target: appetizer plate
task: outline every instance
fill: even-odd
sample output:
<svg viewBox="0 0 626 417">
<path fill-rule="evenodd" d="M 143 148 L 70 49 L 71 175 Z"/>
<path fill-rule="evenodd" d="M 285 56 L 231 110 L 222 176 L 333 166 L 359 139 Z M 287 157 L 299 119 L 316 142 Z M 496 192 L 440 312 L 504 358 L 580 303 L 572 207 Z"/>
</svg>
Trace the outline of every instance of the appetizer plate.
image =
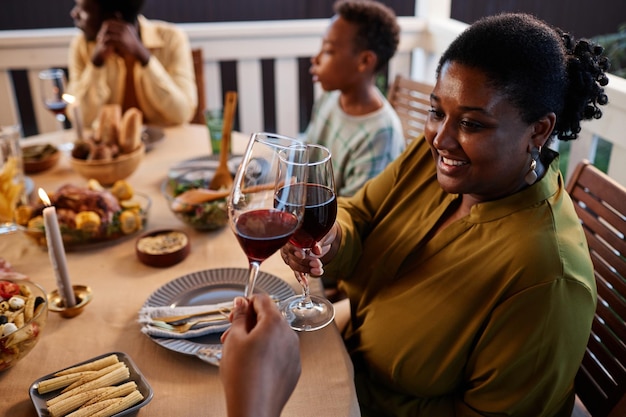
<svg viewBox="0 0 626 417">
<path fill-rule="evenodd" d="M 44 394 L 39 394 L 37 389 L 40 382 L 53 377 L 54 373 L 76 366 L 86 364 L 113 354 L 117 355 L 120 361 L 125 363 L 130 372 L 130 376 L 129 381 L 135 381 L 137 388 L 144 398 L 141 402 L 119 413 L 114 414 L 112 417 L 120 417 L 129 415 L 134 413 L 149 403 L 152 399 L 153 395 L 153 391 L 150 385 L 131 358 L 126 354 L 122 352 L 110 352 L 76 364 L 71 365 L 67 367 L 44 376 L 38 379 L 32 383 L 29 390 L 29 394 L 39 417 L 50 417 L 46 405 L 46 401 L 59 394 L 59 391 L 55 391 Z"/>
<path fill-rule="evenodd" d="M 208 304 L 215 304 L 230 301 L 236 296 L 242 296 L 248 277 L 248 270 L 240 268 L 215 269 L 203 270 L 179 277 L 167 283 L 155 291 L 144 303 L 144 307 L 152 307 L 167 306 L 171 307 L 184 306 L 192 306 Z M 200 337 L 187 339 L 177 339 L 148 336 L 156 343 L 167 349 L 184 354 L 195 355 L 200 348 L 212 348 L 221 349 L 220 332 Z M 262 292 L 275 297 L 282 301 L 296 294 L 289 284 L 276 276 L 260 271 L 255 286 L 255 292 Z"/>
</svg>

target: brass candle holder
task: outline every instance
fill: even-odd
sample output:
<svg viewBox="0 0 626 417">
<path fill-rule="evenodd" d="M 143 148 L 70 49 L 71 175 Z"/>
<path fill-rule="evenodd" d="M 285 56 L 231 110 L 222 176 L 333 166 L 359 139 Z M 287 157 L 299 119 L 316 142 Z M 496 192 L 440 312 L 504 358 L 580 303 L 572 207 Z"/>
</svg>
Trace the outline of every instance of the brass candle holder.
<svg viewBox="0 0 626 417">
<path fill-rule="evenodd" d="M 92 299 L 92 291 L 90 287 L 81 285 L 73 285 L 72 287 L 76 302 L 76 305 L 72 307 L 65 307 L 63 298 L 62 297 L 57 289 L 47 294 L 48 304 L 49 311 L 58 313 L 65 318 L 72 318 L 82 313 L 85 307 Z"/>
</svg>

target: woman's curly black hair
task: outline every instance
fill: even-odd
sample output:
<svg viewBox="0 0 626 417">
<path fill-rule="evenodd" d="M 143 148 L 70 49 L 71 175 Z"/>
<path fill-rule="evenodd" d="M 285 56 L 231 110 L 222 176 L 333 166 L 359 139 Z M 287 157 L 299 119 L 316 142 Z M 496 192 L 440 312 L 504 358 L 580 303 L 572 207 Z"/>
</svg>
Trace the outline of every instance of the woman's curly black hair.
<svg viewBox="0 0 626 417">
<path fill-rule="evenodd" d="M 379 2 L 370 0 L 340 0 L 334 4 L 334 12 L 350 23 L 357 25 L 356 46 L 357 50 L 371 50 L 377 55 L 378 60 L 375 72 L 382 70 L 395 53 L 399 42 L 400 29 L 393 10 Z"/>
<path fill-rule="evenodd" d="M 437 77 L 444 64 L 452 61 L 484 71 L 490 80 L 490 85 L 503 92 L 520 111 L 524 122 L 531 124 L 552 111 L 557 117 L 555 128 L 552 134 L 562 140 L 573 140 L 579 135 L 581 121 L 600 118 L 603 114 L 599 106 L 607 104 L 608 100 L 603 88 L 609 83 L 606 73 L 609 67 L 608 57 L 604 56 L 602 47 L 588 40 L 575 40 L 571 35 L 551 26 L 535 17 L 525 13 L 505 13 L 478 20 L 457 37 L 442 56 L 437 69 Z"/>
</svg>

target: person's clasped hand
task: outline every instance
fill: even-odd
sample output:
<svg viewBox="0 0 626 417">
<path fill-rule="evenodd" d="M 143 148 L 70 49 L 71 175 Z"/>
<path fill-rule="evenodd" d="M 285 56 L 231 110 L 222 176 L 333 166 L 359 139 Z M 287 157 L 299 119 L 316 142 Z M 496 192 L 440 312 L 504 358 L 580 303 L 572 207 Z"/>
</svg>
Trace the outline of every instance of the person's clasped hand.
<svg viewBox="0 0 626 417">
<path fill-rule="evenodd" d="M 222 336 L 223 349 L 220 364 L 220 374 L 224 387 L 229 417 L 255 416 L 260 417 L 278 417 L 294 389 L 301 372 L 301 365 L 299 349 L 299 339 L 296 333 L 290 328 L 273 301 L 266 294 L 255 294 L 248 300 L 242 297 L 235 298 L 233 309 L 230 316 L 231 326 Z"/>
<path fill-rule="evenodd" d="M 134 26 L 120 19 L 110 19 L 103 22 L 96 39 L 96 46 L 92 60 L 94 64 L 103 63 L 107 56 L 113 53 L 125 58 L 136 58 L 142 65 L 146 64 L 150 54 L 143 44 Z"/>
</svg>

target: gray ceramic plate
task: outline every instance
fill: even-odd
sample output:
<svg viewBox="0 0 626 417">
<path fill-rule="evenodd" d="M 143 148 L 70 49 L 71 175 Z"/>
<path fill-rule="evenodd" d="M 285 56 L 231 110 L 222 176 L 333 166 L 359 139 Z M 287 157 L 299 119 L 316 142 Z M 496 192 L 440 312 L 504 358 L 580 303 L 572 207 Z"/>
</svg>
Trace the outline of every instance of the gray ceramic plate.
<svg viewBox="0 0 626 417">
<path fill-rule="evenodd" d="M 167 283 L 155 291 L 145 302 L 144 306 L 156 307 L 163 306 L 193 306 L 207 304 L 215 304 L 230 301 L 236 296 L 242 296 L 248 277 L 248 270 L 239 268 L 224 268 L 204 270 L 179 277 Z M 195 338 L 183 339 L 164 338 L 148 336 L 156 343 L 170 350 L 184 354 L 195 355 L 199 349 L 208 347 L 215 348 L 221 348 L 220 333 L 217 333 Z M 255 286 L 255 292 L 262 292 L 273 296 L 282 301 L 296 294 L 289 284 L 276 276 L 260 271 Z"/>
</svg>

